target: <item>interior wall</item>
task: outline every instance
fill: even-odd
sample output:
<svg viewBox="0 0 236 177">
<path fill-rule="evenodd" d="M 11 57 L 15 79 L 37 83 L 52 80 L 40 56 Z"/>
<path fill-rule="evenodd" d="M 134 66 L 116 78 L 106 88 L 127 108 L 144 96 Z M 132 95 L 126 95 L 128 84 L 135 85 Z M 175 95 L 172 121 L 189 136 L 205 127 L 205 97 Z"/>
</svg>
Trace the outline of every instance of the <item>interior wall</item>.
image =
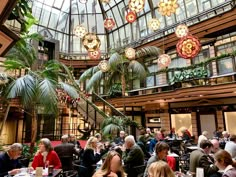
<svg viewBox="0 0 236 177">
<path fill-rule="evenodd" d="M 187 128 L 190 132 L 192 135 L 192 127 L 191 114 L 189 113 L 187 114 L 171 114 L 171 122 L 172 128 L 174 127 L 176 131 L 176 132 L 179 136 L 182 135 L 181 131 L 183 128 Z"/>
<path fill-rule="evenodd" d="M 230 134 L 236 134 L 236 128 L 235 124 L 236 118 L 236 112 L 224 112 L 225 121 L 226 129 Z"/>
</svg>

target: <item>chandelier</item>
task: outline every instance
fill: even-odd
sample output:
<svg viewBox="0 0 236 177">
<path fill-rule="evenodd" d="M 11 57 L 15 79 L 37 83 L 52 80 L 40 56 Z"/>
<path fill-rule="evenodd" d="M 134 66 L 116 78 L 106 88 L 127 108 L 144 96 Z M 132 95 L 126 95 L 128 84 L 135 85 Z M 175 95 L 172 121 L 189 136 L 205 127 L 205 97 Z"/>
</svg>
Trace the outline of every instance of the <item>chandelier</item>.
<svg viewBox="0 0 236 177">
<path fill-rule="evenodd" d="M 176 46 L 177 50 L 177 54 L 178 53 L 180 57 L 187 59 L 191 59 L 198 55 L 199 51 L 201 50 L 201 46 L 200 42 L 197 37 L 190 35 L 186 35 L 188 36 L 185 36 L 180 39 L 179 40 Z"/>
<path fill-rule="evenodd" d="M 131 11 L 135 11 L 137 13 L 143 10 L 143 8 L 144 10 L 145 0 L 130 0 L 129 3 L 129 8 Z"/>
<path fill-rule="evenodd" d="M 187 35 L 189 31 L 187 26 L 185 24 L 181 24 L 177 26 L 175 32 L 176 36 L 179 38 L 181 38 Z"/>
<path fill-rule="evenodd" d="M 177 2 L 177 0 L 161 0 L 158 4 L 158 8 L 159 6 L 158 11 L 162 14 L 160 15 L 166 16 L 170 16 L 171 14 L 176 12 L 176 10 L 179 6 Z"/>
<path fill-rule="evenodd" d="M 101 63 L 98 64 L 98 68 L 103 72 L 107 72 L 110 68 L 109 62 L 107 60 L 103 60 L 99 62 Z"/>
<path fill-rule="evenodd" d="M 79 0 L 80 3 L 85 4 L 87 3 L 87 0 Z"/>
<path fill-rule="evenodd" d="M 106 18 L 104 22 L 104 26 L 107 30 L 111 30 L 115 25 L 115 20 L 114 22 L 113 18 Z"/>
<path fill-rule="evenodd" d="M 169 55 L 165 54 L 161 54 L 163 55 L 160 55 L 157 61 L 157 63 L 164 67 L 166 67 L 171 63 L 171 59 Z"/>
<path fill-rule="evenodd" d="M 75 36 L 81 38 L 87 33 L 87 29 L 83 26 L 81 25 L 77 25 L 74 30 L 74 32 Z"/>
<path fill-rule="evenodd" d="M 159 19 L 154 18 L 150 19 L 148 23 L 148 27 L 149 29 L 154 31 L 158 29 L 159 29 L 160 25 L 160 21 L 158 20 Z"/>
<path fill-rule="evenodd" d="M 128 23 L 133 23 L 136 19 L 137 17 L 135 12 L 131 11 L 129 11 L 126 16 L 126 19 Z"/>
<path fill-rule="evenodd" d="M 135 59 L 135 49 L 131 48 L 126 48 L 125 51 L 125 56 L 129 59 Z"/>
<path fill-rule="evenodd" d="M 101 56 L 101 51 L 99 49 L 95 51 L 88 52 L 88 55 L 90 59 L 99 59 Z"/>
<path fill-rule="evenodd" d="M 100 48 L 101 42 L 97 35 L 93 33 L 88 33 L 83 37 L 82 42 L 87 51 L 89 51 L 89 52 L 98 50 Z"/>
</svg>

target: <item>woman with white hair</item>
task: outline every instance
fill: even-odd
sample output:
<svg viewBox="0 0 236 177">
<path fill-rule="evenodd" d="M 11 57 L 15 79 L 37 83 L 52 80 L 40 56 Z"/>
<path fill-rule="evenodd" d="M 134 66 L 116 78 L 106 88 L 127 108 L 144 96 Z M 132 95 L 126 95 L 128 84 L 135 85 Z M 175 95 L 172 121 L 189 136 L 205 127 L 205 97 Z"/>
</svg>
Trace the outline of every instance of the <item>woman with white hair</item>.
<svg viewBox="0 0 236 177">
<path fill-rule="evenodd" d="M 49 166 L 50 165 L 54 166 L 55 169 L 60 169 L 62 167 L 61 164 L 60 160 L 57 154 L 53 149 L 50 140 L 47 138 L 42 138 L 39 143 L 38 147 L 40 148 L 34 157 L 32 164 L 32 166 L 35 170 L 37 166 L 38 167 L 43 167 L 45 168 Z"/>
<path fill-rule="evenodd" d="M 202 133 L 203 134 L 199 136 L 198 141 L 198 147 L 200 147 L 200 145 L 201 141 L 206 140 L 208 140 L 207 135 L 208 137 L 208 132 L 207 131 L 203 131 Z"/>
</svg>

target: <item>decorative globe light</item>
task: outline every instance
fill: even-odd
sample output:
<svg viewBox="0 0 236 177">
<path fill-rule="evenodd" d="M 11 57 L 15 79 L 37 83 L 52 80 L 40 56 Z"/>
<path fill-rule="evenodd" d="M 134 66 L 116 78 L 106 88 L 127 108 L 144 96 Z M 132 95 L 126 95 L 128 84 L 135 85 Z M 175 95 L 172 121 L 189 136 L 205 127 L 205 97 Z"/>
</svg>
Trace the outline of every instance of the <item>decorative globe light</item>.
<svg viewBox="0 0 236 177">
<path fill-rule="evenodd" d="M 175 32 L 176 36 L 179 38 L 181 38 L 187 35 L 189 31 L 187 26 L 185 24 L 181 24 L 177 26 Z"/>
<path fill-rule="evenodd" d="M 80 3 L 85 4 L 87 3 L 87 0 L 79 0 Z"/>
<path fill-rule="evenodd" d="M 177 50 L 177 54 L 178 53 L 180 57 L 187 59 L 191 59 L 198 55 L 199 51 L 201 50 L 201 46 L 200 42 L 197 37 L 190 35 L 186 35 L 188 36 L 185 36 L 179 39 L 179 40 L 176 46 Z"/>
<path fill-rule="evenodd" d="M 135 49 L 131 48 L 126 48 L 125 51 L 125 55 L 128 59 L 132 60 L 130 59 L 135 59 Z"/>
<path fill-rule="evenodd" d="M 101 63 L 98 64 L 98 68 L 103 72 L 107 72 L 110 68 L 109 62 L 107 60 L 103 60 L 99 62 Z"/>
<path fill-rule="evenodd" d="M 131 11 L 127 13 L 129 14 L 126 15 L 126 19 L 128 23 L 133 23 L 136 19 L 137 17 L 135 12 Z"/>
<path fill-rule="evenodd" d="M 129 3 L 129 8 L 131 11 L 135 11 L 137 13 L 143 10 L 143 8 L 144 10 L 145 0 L 130 0 Z"/>
<path fill-rule="evenodd" d="M 90 59 L 99 59 L 101 56 L 101 52 L 98 48 L 98 50 L 90 52 L 88 52 L 88 55 Z"/>
<path fill-rule="evenodd" d="M 157 63 L 164 67 L 166 67 L 171 63 L 171 59 L 169 55 L 165 54 L 161 54 L 163 55 L 160 55 L 157 61 Z"/>
<path fill-rule="evenodd" d="M 159 6 L 158 11 L 162 14 L 160 15 L 166 16 L 170 16 L 171 14 L 176 12 L 176 10 L 179 6 L 177 2 L 177 0 L 160 0 L 159 4 L 158 2 L 158 8 Z"/>
<path fill-rule="evenodd" d="M 74 32 L 75 36 L 81 38 L 87 33 L 87 29 L 83 26 L 81 25 L 77 25 L 74 30 Z"/>
<path fill-rule="evenodd" d="M 153 18 L 149 20 L 148 24 L 148 28 L 154 31 L 158 29 L 159 29 L 160 25 L 160 21 L 158 19 L 154 18 Z"/>
<path fill-rule="evenodd" d="M 104 22 L 104 26 L 107 30 L 111 30 L 115 25 L 115 20 L 114 22 L 113 18 L 106 18 Z"/>
<path fill-rule="evenodd" d="M 7 75 L 4 73 L 0 73 L 0 85 L 4 85 L 4 84 L 8 83 L 9 80 L 8 79 Z"/>
<path fill-rule="evenodd" d="M 100 48 L 101 42 L 97 35 L 93 33 L 88 33 L 82 38 L 82 42 L 87 51 L 89 51 L 89 52 L 98 50 Z"/>
</svg>

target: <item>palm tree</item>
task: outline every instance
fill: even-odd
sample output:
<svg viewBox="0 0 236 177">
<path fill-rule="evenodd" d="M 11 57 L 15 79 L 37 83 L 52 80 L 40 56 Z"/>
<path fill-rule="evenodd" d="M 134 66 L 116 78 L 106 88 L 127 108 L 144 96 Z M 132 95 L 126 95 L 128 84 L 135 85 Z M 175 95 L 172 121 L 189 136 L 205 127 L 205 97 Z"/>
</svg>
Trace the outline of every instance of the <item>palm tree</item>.
<svg viewBox="0 0 236 177">
<path fill-rule="evenodd" d="M 73 84 L 75 83 L 71 74 L 68 68 L 57 60 L 50 60 L 46 62 L 42 69 L 35 69 L 35 63 L 37 60 L 35 49 L 27 42 L 26 43 L 26 38 L 21 38 L 7 55 L 7 59 L 4 63 L 6 70 L 25 70 L 25 75 L 18 78 L 15 77 L 11 79 L 10 83 L 4 91 L 5 97 L 9 99 L 12 98 L 19 98 L 21 104 L 24 109 L 30 110 L 29 114 L 30 114 L 32 119 L 31 140 L 31 148 L 33 149 L 36 140 L 37 130 L 37 112 L 39 109 L 43 110 L 45 114 L 56 114 L 58 110 L 58 102 L 57 89 L 64 90 L 67 94 L 73 98 L 78 98 L 78 94 L 76 89 Z M 28 36 L 29 39 L 35 36 Z"/>
<path fill-rule="evenodd" d="M 97 66 L 90 68 L 84 72 L 81 76 L 78 81 L 78 83 L 83 82 L 89 79 L 89 80 L 86 86 L 86 90 L 88 91 L 92 89 L 93 87 L 95 88 L 104 77 L 105 73 L 107 79 L 105 83 L 106 83 L 107 88 L 111 88 L 112 85 L 119 83 L 121 84 L 122 96 L 125 96 L 126 87 L 130 80 L 138 79 L 143 80 L 146 76 L 147 72 L 145 68 L 141 63 L 136 60 L 129 60 L 123 55 L 121 55 L 116 52 L 112 54 L 108 61 L 109 61 L 110 69 L 108 72 L 104 73 L 101 70 L 99 70 L 98 66 Z M 142 58 L 150 56 L 158 56 L 161 52 L 162 51 L 158 48 L 153 46 L 148 46 L 150 47 L 146 47 L 139 49 L 136 53 L 136 59 L 138 58 Z"/>
</svg>

